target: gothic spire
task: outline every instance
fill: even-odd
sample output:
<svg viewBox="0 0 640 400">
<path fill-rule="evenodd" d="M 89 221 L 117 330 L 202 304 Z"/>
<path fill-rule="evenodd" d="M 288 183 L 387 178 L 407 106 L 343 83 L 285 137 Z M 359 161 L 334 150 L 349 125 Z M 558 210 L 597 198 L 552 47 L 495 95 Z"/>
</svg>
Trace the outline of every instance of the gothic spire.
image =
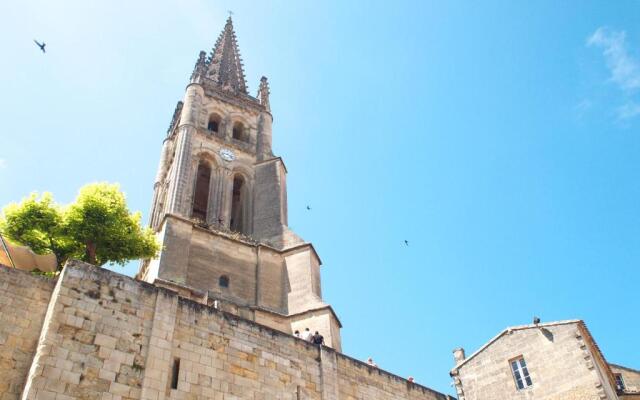
<svg viewBox="0 0 640 400">
<path fill-rule="evenodd" d="M 211 52 L 208 62 L 209 63 L 207 74 L 209 78 L 224 88 L 247 94 L 245 78 L 242 61 L 238 47 L 231 17 L 229 17 L 224 28 Z"/>
</svg>

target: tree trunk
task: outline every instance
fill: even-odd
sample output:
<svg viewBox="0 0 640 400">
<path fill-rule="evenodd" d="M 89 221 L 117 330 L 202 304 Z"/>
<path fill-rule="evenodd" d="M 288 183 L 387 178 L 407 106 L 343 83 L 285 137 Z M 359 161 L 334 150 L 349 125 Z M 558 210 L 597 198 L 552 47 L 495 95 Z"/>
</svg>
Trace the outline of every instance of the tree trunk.
<svg viewBox="0 0 640 400">
<path fill-rule="evenodd" d="M 87 262 L 93 265 L 97 265 L 96 254 L 96 244 L 90 241 L 89 240 L 86 244 L 85 255 Z"/>
</svg>

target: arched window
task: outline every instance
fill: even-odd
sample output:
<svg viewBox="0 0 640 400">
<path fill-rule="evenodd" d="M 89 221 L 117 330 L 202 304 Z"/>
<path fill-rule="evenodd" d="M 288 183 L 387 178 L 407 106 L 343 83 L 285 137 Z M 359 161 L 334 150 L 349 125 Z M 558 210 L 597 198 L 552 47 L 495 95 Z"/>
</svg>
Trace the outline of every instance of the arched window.
<svg viewBox="0 0 640 400">
<path fill-rule="evenodd" d="M 209 193 L 209 186 L 211 174 L 211 167 L 205 162 L 201 161 L 198 166 L 196 177 L 195 189 L 193 202 L 192 217 L 201 220 L 206 221 L 207 217 L 207 213 Z"/>
<path fill-rule="evenodd" d="M 238 232 L 245 233 L 244 224 L 244 212 L 246 196 L 246 187 L 244 179 L 241 175 L 236 175 L 233 180 L 232 201 L 230 225 L 230 230 Z"/>
<path fill-rule="evenodd" d="M 249 142 L 248 137 L 245 126 L 240 122 L 235 122 L 233 126 L 233 139 L 240 140 L 240 141 Z"/>
<path fill-rule="evenodd" d="M 230 281 L 228 276 L 224 275 L 221 275 L 219 279 L 219 286 L 222 288 L 227 288 L 229 287 L 229 283 Z"/>
<path fill-rule="evenodd" d="M 217 133 L 218 132 L 219 132 L 220 121 L 220 117 L 215 114 L 212 114 L 209 118 L 208 126 L 207 127 L 208 131 Z"/>
</svg>

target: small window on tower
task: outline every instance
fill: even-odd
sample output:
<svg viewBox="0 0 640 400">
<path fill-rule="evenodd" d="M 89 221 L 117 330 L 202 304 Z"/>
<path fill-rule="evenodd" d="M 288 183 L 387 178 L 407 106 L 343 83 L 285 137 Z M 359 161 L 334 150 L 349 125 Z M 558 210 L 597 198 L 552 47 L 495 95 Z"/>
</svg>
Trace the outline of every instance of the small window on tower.
<svg viewBox="0 0 640 400">
<path fill-rule="evenodd" d="M 527 388 L 533 385 L 524 358 L 521 356 L 517 358 L 510 361 L 512 371 L 515 381 L 517 389 L 520 390 Z"/>
<path fill-rule="evenodd" d="M 239 140 L 241 141 L 248 142 L 248 138 L 246 134 L 246 129 L 242 123 L 240 122 L 236 122 L 233 126 L 233 139 Z"/>
<path fill-rule="evenodd" d="M 180 366 L 180 358 L 175 358 L 173 364 L 171 374 L 171 388 L 173 389 L 177 389 L 178 387 L 179 374 Z"/>
<path fill-rule="evenodd" d="M 209 119 L 208 125 L 207 128 L 210 132 L 214 132 L 216 133 L 219 131 L 220 119 L 217 115 L 213 114 L 212 114 Z"/>
<path fill-rule="evenodd" d="M 615 374 L 616 387 L 618 391 L 625 391 L 625 386 L 623 378 L 621 374 Z"/>
<path fill-rule="evenodd" d="M 225 275 L 221 275 L 219 279 L 219 286 L 223 288 L 228 288 L 229 286 L 229 277 Z"/>
</svg>

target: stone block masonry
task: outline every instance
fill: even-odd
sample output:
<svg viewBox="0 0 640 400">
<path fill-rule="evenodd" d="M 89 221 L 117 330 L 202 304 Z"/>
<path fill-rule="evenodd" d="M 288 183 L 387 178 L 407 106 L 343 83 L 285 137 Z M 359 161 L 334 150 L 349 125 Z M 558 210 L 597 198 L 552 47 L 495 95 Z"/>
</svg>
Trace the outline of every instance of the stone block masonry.
<svg viewBox="0 0 640 400">
<path fill-rule="evenodd" d="M 0 399 L 103 399 L 108 400 L 141 399 L 292 400 L 305 399 L 325 400 L 452 399 L 447 396 L 352 359 L 329 348 L 319 348 L 285 333 L 178 296 L 174 292 L 103 269 L 74 261 L 67 265 L 57 280 L 47 280 L 22 272 L 0 267 L 0 376 Z"/>
<path fill-rule="evenodd" d="M 0 266 L 0 399 L 5 400 L 18 399 L 26 381 L 27 374 L 34 356 L 48 304 L 55 285 L 55 280 L 38 277 L 18 270 Z"/>
<path fill-rule="evenodd" d="M 575 320 L 510 328 L 504 331 L 475 353 L 466 359 L 457 351 L 459 360 L 451 373 L 457 388 L 460 400 L 502 399 L 507 400 L 533 399 L 548 400 L 612 400 L 618 398 L 609 382 L 603 359 L 595 345 L 586 327 L 581 321 Z M 511 363 L 513 359 L 524 359 L 530 379 L 529 387 L 519 389 Z"/>
</svg>

